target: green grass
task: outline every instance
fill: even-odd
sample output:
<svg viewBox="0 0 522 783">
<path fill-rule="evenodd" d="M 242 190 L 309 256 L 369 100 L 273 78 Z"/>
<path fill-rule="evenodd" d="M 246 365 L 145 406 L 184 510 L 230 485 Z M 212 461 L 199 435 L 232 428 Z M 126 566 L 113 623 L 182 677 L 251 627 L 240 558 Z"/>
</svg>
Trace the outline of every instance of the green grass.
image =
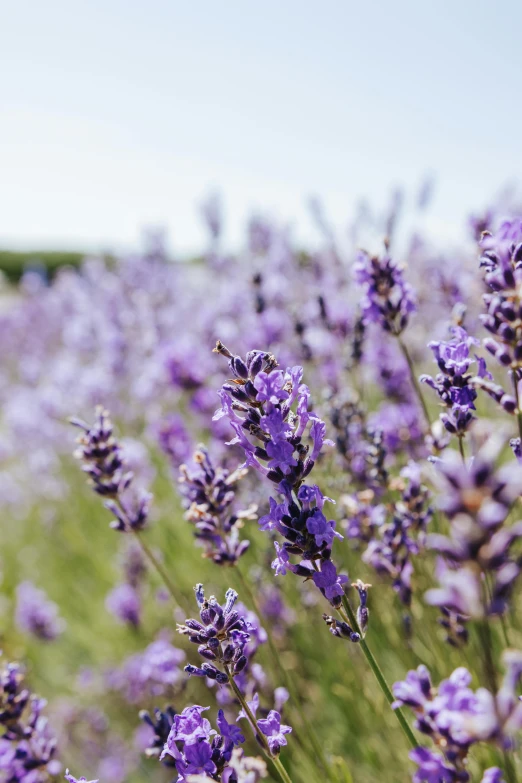
<svg viewBox="0 0 522 783">
<path fill-rule="evenodd" d="M 51 279 L 59 269 L 66 266 L 75 268 L 79 267 L 86 254 L 82 252 L 72 251 L 43 251 L 39 250 L 29 251 L 0 250 L 0 271 L 4 273 L 9 281 L 16 283 L 27 269 L 32 268 L 41 269 Z"/>
</svg>

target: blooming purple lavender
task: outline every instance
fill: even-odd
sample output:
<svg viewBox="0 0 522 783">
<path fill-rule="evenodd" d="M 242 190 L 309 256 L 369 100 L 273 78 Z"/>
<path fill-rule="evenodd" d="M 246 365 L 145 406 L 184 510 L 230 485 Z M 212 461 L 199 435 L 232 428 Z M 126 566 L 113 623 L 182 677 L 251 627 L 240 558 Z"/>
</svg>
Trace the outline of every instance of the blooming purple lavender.
<svg viewBox="0 0 522 783">
<path fill-rule="evenodd" d="M 190 641 L 199 645 L 198 652 L 205 661 L 200 668 L 189 663 L 184 670 L 191 675 L 206 677 L 220 684 L 227 684 L 233 676 L 240 673 L 248 664 L 244 649 L 250 638 L 248 626 L 235 607 L 239 595 L 232 589 L 227 590 L 225 603 L 222 607 L 212 595 L 208 600 L 204 594 L 203 585 L 199 584 L 194 588 L 201 620 L 187 619 L 184 624 L 177 625 L 179 633 L 187 635 Z"/>
<path fill-rule="evenodd" d="M 44 591 L 35 587 L 31 582 L 25 581 L 18 585 L 16 593 L 16 623 L 20 630 L 33 635 L 45 641 L 53 641 L 65 630 L 66 624 L 64 619 L 60 618 L 58 606 L 54 602 L 50 601 Z"/>
<path fill-rule="evenodd" d="M 247 470 L 239 468 L 232 472 L 222 467 L 215 467 L 205 446 L 200 446 L 192 458 L 195 468 L 191 469 L 184 465 L 180 466 L 179 486 L 187 508 L 186 519 L 194 525 L 196 539 L 202 543 L 205 555 L 220 565 L 234 565 L 249 547 L 249 540 L 239 538 L 239 529 L 247 519 L 256 519 L 256 505 L 244 510 L 234 510 L 235 494 L 234 488 L 238 481 L 246 475 Z"/>
<path fill-rule="evenodd" d="M 32 694 L 24 683 L 24 675 L 20 666 L 14 663 L 5 664 L 0 671 L 0 725 L 3 730 L 0 740 L 0 778 L 8 783 L 45 783 L 60 772 L 62 766 L 56 757 L 57 741 L 52 732 L 43 711 L 47 701 Z"/>
<path fill-rule="evenodd" d="M 269 747 L 272 754 L 276 755 L 280 752 L 281 746 L 287 745 L 287 741 L 285 735 L 292 732 L 291 727 L 281 723 L 281 717 L 278 711 L 271 710 L 266 719 L 261 719 L 256 722 L 262 733 L 266 736 Z"/>
<path fill-rule="evenodd" d="M 504 394 L 505 402 L 500 402 L 508 413 L 520 413 L 518 386 L 522 376 L 522 329 L 520 322 L 522 307 L 519 290 L 522 279 L 521 274 L 522 221 L 518 218 L 510 221 L 504 221 L 495 233 L 485 232 L 480 241 L 482 252 L 480 264 L 485 270 L 485 280 L 491 291 L 483 296 L 487 313 L 481 316 L 482 325 L 494 336 L 486 338 L 483 342 L 484 346 L 497 360 L 502 366 L 509 368 L 516 397 Z M 485 390 L 489 391 L 486 385 Z"/>
<path fill-rule="evenodd" d="M 365 294 L 361 304 L 364 322 L 369 323 L 378 323 L 384 330 L 398 336 L 406 328 L 410 315 L 417 309 L 413 289 L 404 279 L 403 270 L 387 253 L 382 257 L 372 256 L 362 250 L 358 255 L 354 267 L 354 274 L 356 281 L 364 288 Z"/>
<path fill-rule="evenodd" d="M 132 497 L 133 473 L 127 470 L 121 447 L 114 436 L 112 423 L 108 412 L 101 406 L 97 406 L 95 422 L 92 426 L 78 419 L 71 419 L 71 423 L 84 431 L 78 439 L 78 446 L 74 456 L 83 463 L 82 469 L 86 472 L 96 493 L 107 499 L 103 505 L 115 515 L 116 519 L 110 526 L 121 532 L 139 531 L 146 525 L 152 496 L 143 490 L 136 492 L 137 496 Z"/>
<path fill-rule="evenodd" d="M 430 375 L 421 375 L 420 381 L 427 384 L 436 391 L 442 403 L 448 410 L 440 415 L 440 419 L 448 432 L 463 437 L 474 419 L 475 402 L 477 395 L 469 368 L 475 359 L 470 357 L 470 346 L 479 344 L 478 339 L 471 337 L 461 326 L 454 326 L 451 330 L 454 336 L 448 341 L 433 341 L 429 344 L 440 371 L 434 380 Z M 477 358 L 479 365 L 478 377 L 492 379 L 492 375 L 486 371 L 484 359 Z"/>
<path fill-rule="evenodd" d="M 166 766 L 174 766 L 179 775 L 178 780 L 194 783 L 211 779 L 219 780 L 223 783 L 256 783 L 266 775 L 266 763 L 258 758 L 246 757 L 240 746 L 246 739 L 237 725 L 228 723 L 222 710 L 218 711 L 216 723 L 218 731 L 212 729 L 210 721 L 202 715 L 210 708 L 193 705 L 176 714 L 170 707 L 164 714 L 157 710 L 153 720 L 148 713 L 142 713 L 142 717 L 153 730 L 154 736 L 146 755 L 155 756 L 161 751 L 160 758 Z"/>
<path fill-rule="evenodd" d="M 208 709 L 195 705 L 186 708 L 179 714 L 174 716 L 172 725 L 163 750 L 160 756 L 160 761 L 168 754 L 175 760 L 175 764 L 180 780 L 185 780 L 188 776 L 198 774 L 205 774 L 209 777 L 221 776 L 225 766 L 231 758 L 234 746 L 244 742 L 245 738 L 237 727 L 227 723 L 222 710 L 218 712 L 217 724 L 220 734 L 213 730 L 209 721 L 201 714 Z"/>
<path fill-rule="evenodd" d="M 225 383 L 219 394 L 223 405 L 215 416 L 227 416 L 237 436 L 230 443 L 238 443 L 244 450 L 247 463 L 278 486 L 278 491 L 282 498 L 281 503 L 270 497 L 270 511 L 258 521 L 260 528 L 265 531 L 277 530 L 286 540 L 281 546 L 276 540 L 276 557 L 271 565 L 278 574 L 284 575 L 288 569 L 298 575 L 313 579 L 314 583 L 334 607 L 340 607 L 347 576 L 339 574 L 330 558 L 334 538 L 343 538 L 335 529 L 335 521 L 327 519 L 323 511 L 326 498 L 317 486 L 302 483 L 312 470 L 324 444 L 331 444 L 326 438 L 326 425 L 316 414 L 308 410 L 310 395 L 308 387 L 301 383 L 303 372 L 301 367 L 290 368 L 284 373 L 277 369 L 277 360 L 273 355 L 260 351 L 250 351 L 245 360 L 231 354 L 219 341 L 215 350 L 229 359 L 229 366 L 235 378 L 233 383 Z M 302 561 L 297 565 L 290 562 L 290 555 L 298 555 Z M 302 442 L 308 429 L 311 445 Z M 246 433 L 262 444 L 255 446 Z"/>
</svg>

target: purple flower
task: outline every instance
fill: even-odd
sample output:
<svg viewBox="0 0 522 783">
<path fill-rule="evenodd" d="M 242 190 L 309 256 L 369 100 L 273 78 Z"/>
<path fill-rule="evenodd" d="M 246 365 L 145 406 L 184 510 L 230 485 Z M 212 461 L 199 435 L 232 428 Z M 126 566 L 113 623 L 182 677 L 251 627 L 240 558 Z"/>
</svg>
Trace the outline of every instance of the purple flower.
<svg viewBox="0 0 522 783">
<path fill-rule="evenodd" d="M 272 468 L 277 469 L 277 468 L 281 469 L 284 474 L 288 473 L 292 467 L 297 465 L 297 461 L 293 456 L 294 446 L 286 441 L 281 440 L 277 441 L 271 441 L 267 444 L 266 451 L 270 459 L 268 465 Z"/>
<path fill-rule="evenodd" d="M 279 753 L 281 746 L 288 745 L 284 735 L 292 732 L 292 727 L 281 724 L 281 717 L 279 713 L 271 709 L 266 719 L 257 720 L 258 725 L 262 733 L 266 736 L 271 753 L 275 755 Z"/>
<path fill-rule="evenodd" d="M 97 780 L 87 781 L 85 777 L 76 778 L 71 774 L 70 774 L 68 768 L 66 771 L 65 778 L 68 782 L 69 783 L 99 783 L 99 781 Z"/>
<path fill-rule="evenodd" d="M 418 747 L 409 753 L 409 758 L 417 764 L 418 768 L 413 777 L 413 783 L 455 783 L 456 779 L 454 769 L 446 764 L 444 757 L 427 749 L 422 747 Z"/>
<path fill-rule="evenodd" d="M 272 561 L 271 566 L 275 571 L 276 575 L 286 575 L 287 570 L 289 567 L 289 556 L 287 551 L 284 545 L 281 546 L 278 541 L 275 541 L 274 544 L 276 551 L 276 558 Z"/>
<path fill-rule="evenodd" d="M 176 758 L 177 747 L 174 743 L 181 741 L 190 744 L 196 743 L 200 739 L 208 740 L 211 735 L 216 733 L 211 728 L 210 722 L 202 716 L 202 713 L 210 708 L 197 705 L 185 708 L 180 714 L 174 716 L 174 720 L 168 737 L 161 755 L 160 760 L 167 754 L 169 754 Z"/>
<path fill-rule="evenodd" d="M 319 455 L 324 444 L 331 446 L 334 445 L 333 441 L 325 438 L 326 432 L 326 426 L 324 422 L 318 419 L 314 419 L 309 432 L 313 442 L 313 448 L 310 460 L 315 461 Z"/>
<path fill-rule="evenodd" d="M 185 744 L 184 748 L 185 762 L 176 764 L 178 770 L 184 778 L 188 775 L 200 773 L 207 773 L 211 775 L 216 772 L 217 767 L 212 758 L 213 750 L 210 744 L 204 740 L 191 744 Z"/>
<path fill-rule="evenodd" d="M 235 606 L 238 598 L 237 592 L 229 588 L 226 593 L 224 606 L 220 605 L 214 596 L 205 597 L 203 585 L 198 583 L 195 588 L 196 599 L 200 610 L 200 621 L 190 618 L 176 627 L 179 633 L 187 635 L 190 641 L 198 645 L 198 653 L 206 661 L 199 667 L 192 665 L 185 666 L 185 671 L 190 675 L 208 678 L 222 684 L 228 683 L 229 679 L 228 675 L 222 668 L 225 663 L 234 675 L 243 671 L 249 662 L 245 652 L 245 647 L 250 638 L 248 623 Z"/>
<path fill-rule="evenodd" d="M 264 531 L 269 531 L 277 528 L 278 524 L 281 522 L 282 517 L 286 512 L 284 504 L 278 504 L 276 500 L 271 496 L 269 499 L 269 504 L 270 508 L 269 513 L 260 518 L 258 522 L 260 530 Z"/>
<path fill-rule="evenodd" d="M 383 258 L 372 256 L 362 250 L 358 255 L 354 267 L 355 280 L 365 289 L 365 296 L 362 302 L 363 318 L 366 323 L 371 322 L 379 324 L 382 328 L 396 335 L 400 334 L 408 323 L 409 317 L 416 309 L 415 299 L 412 287 L 404 280 L 402 268 L 386 254 Z"/>
<path fill-rule="evenodd" d="M 317 547 L 323 544 L 331 547 L 335 536 L 340 539 L 344 538 L 339 533 L 335 531 L 335 521 L 331 520 L 327 521 L 325 516 L 319 508 L 315 508 L 306 523 L 308 532 L 314 535 Z"/>
<path fill-rule="evenodd" d="M 110 613 L 114 615 L 121 623 L 128 624 L 136 627 L 140 624 L 141 607 L 141 603 L 139 595 L 136 589 L 128 583 L 124 583 L 114 588 L 109 594 L 106 599 L 106 607 Z"/>
<path fill-rule="evenodd" d="M 66 624 L 64 620 L 59 617 L 59 611 L 57 605 L 48 599 L 44 591 L 35 587 L 31 582 L 26 581 L 18 585 L 16 593 L 17 597 L 16 612 L 16 623 L 21 630 L 31 634 L 45 641 L 52 641 L 64 631 Z"/>
<path fill-rule="evenodd" d="M 229 724 L 225 718 L 223 710 L 219 710 L 217 718 L 217 726 L 221 735 L 227 740 L 231 742 L 235 745 L 239 745 L 245 741 L 245 738 L 240 729 L 233 724 Z"/>
<path fill-rule="evenodd" d="M 338 575 L 335 566 L 331 560 L 322 561 L 321 571 L 313 574 L 313 580 L 316 585 L 330 602 L 334 605 L 340 605 L 340 599 L 344 593 L 342 585 L 348 581 L 348 576 L 344 575 Z"/>
<path fill-rule="evenodd" d="M 497 767 L 493 767 L 484 771 L 481 783 L 505 783 L 502 770 Z"/>
<path fill-rule="evenodd" d="M 285 382 L 284 373 L 278 370 L 274 370 L 270 373 L 262 372 L 258 373 L 254 381 L 254 386 L 257 391 L 257 402 L 268 402 L 275 405 L 280 402 L 288 399 L 289 395 L 287 391 L 283 388 Z"/>
<path fill-rule="evenodd" d="M 415 671 L 408 671 L 405 681 L 396 682 L 393 686 L 393 694 L 396 700 L 391 707 L 395 708 L 400 706 L 407 705 L 413 708 L 419 708 L 424 706 L 427 700 L 431 699 L 431 681 L 428 669 L 424 665 L 420 665 Z"/>
<path fill-rule="evenodd" d="M 444 607 L 457 613 L 476 618 L 483 618 L 484 611 L 480 581 L 474 569 L 460 566 L 457 570 L 450 569 L 440 557 L 437 562 L 436 573 L 440 586 L 426 591 L 425 598 L 427 603 L 435 606 Z"/>
</svg>

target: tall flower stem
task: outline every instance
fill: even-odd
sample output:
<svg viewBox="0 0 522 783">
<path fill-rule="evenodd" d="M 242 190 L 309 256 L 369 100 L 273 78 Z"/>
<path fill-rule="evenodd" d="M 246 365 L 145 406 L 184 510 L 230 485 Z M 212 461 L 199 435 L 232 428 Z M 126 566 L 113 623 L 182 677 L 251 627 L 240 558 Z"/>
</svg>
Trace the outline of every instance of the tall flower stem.
<svg viewBox="0 0 522 783">
<path fill-rule="evenodd" d="M 517 416 L 519 435 L 522 444 L 522 411 L 520 405 L 520 398 L 518 385 L 518 381 L 516 371 L 512 371 L 512 381 L 517 407 Z"/>
<path fill-rule="evenodd" d="M 427 405 L 418 380 L 412 358 L 406 345 L 403 341 L 401 337 L 397 335 L 397 340 L 400 348 L 407 363 L 411 382 L 423 411 L 428 428 L 431 428 L 431 420 Z"/>
<path fill-rule="evenodd" d="M 283 783 L 292 783 L 291 779 L 279 758 L 272 755 L 266 738 L 260 730 L 258 726 L 257 721 L 247 702 L 236 683 L 228 665 L 225 664 L 225 670 L 232 688 L 242 707 L 244 712 L 247 717 L 256 740 L 258 741 L 267 757 L 275 766 Z"/>
<path fill-rule="evenodd" d="M 302 702 L 291 673 L 282 666 L 278 652 L 269 629 L 265 629 L 266 631 L 268 644 L 274 663 L 286 687 L 290 694 L 292 701 L 297 709 Z M 314 731 L 307 718 L 305 709 L 300 710 L 298 708 L 297 712 L 292 714 L 298 714 L 314 752 L 316 753 L 326 774 L 331 781 L 337 781 L 337 777 L 334 776 L 333 771 L 326 758 L 322 747 Z M 262 615 L 258 603 L 248 582 L 240 567 L 236 564 L 235 570 L 238 575 L 242 588 L 247 595 L 257 615 L 261 619 Z"/>
<path fill-rule="evenodd" d="M 363 636 L 355 615 L 346 595 L 343 593 L 342 604 L 338 611 L 343 619 L 361 636 L 359 644 L 374 675 L 386 699 L 391 706 L 394 700 L 393 695 L 384 675 Z M 411 729 L 400 708 L 398 708 L 393 711 L 408 741 L 413 748 L 418 747 L 418 743 Z"/>
<path fill-rule="evenodd" d="M 154 554 L 138 530 L 133 532 L 143 552 L 162 580 L 177 609 L 180 608 L 176 595 L 176 589 L 166 570 L 162 564 Z"/>
</svg>

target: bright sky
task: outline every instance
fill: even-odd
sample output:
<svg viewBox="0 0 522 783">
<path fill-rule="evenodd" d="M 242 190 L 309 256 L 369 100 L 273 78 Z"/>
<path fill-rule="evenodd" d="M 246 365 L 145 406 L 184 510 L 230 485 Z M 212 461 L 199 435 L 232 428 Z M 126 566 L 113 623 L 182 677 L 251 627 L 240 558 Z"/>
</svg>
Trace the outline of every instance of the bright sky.
<svg viewBox="0 0 522 783">
<path fill-rule="evenodd" d="M 399 0 L 362 3 L 358 0 L 264 0 L 263 4 L 241 0 L 15 0 L 0 0 L 0 246 L 98 248 L 134 245 L 145 225 L 167 225 L 174 247 L 183 252 L 201 247 L 203 237 L 197 205 L 209 191 L 219 189 L 225 199 L 229 241 L 235 242 L 247 214 L 254 208 L 303 225 L 307 223 L 306 198 L 320 194 L 334 223 L 342 229 L 361 196 L 383 207 L 394 185 L 415 191 L 426 172 L 434 172 L 438 183 L 429 226 L 449 238 L 458 234 L 465 213 L 483 206 L 505 182 L 522 179 L 522 103 L 520 99 L 522 4 L 513 0 Z"/>
</svg>

